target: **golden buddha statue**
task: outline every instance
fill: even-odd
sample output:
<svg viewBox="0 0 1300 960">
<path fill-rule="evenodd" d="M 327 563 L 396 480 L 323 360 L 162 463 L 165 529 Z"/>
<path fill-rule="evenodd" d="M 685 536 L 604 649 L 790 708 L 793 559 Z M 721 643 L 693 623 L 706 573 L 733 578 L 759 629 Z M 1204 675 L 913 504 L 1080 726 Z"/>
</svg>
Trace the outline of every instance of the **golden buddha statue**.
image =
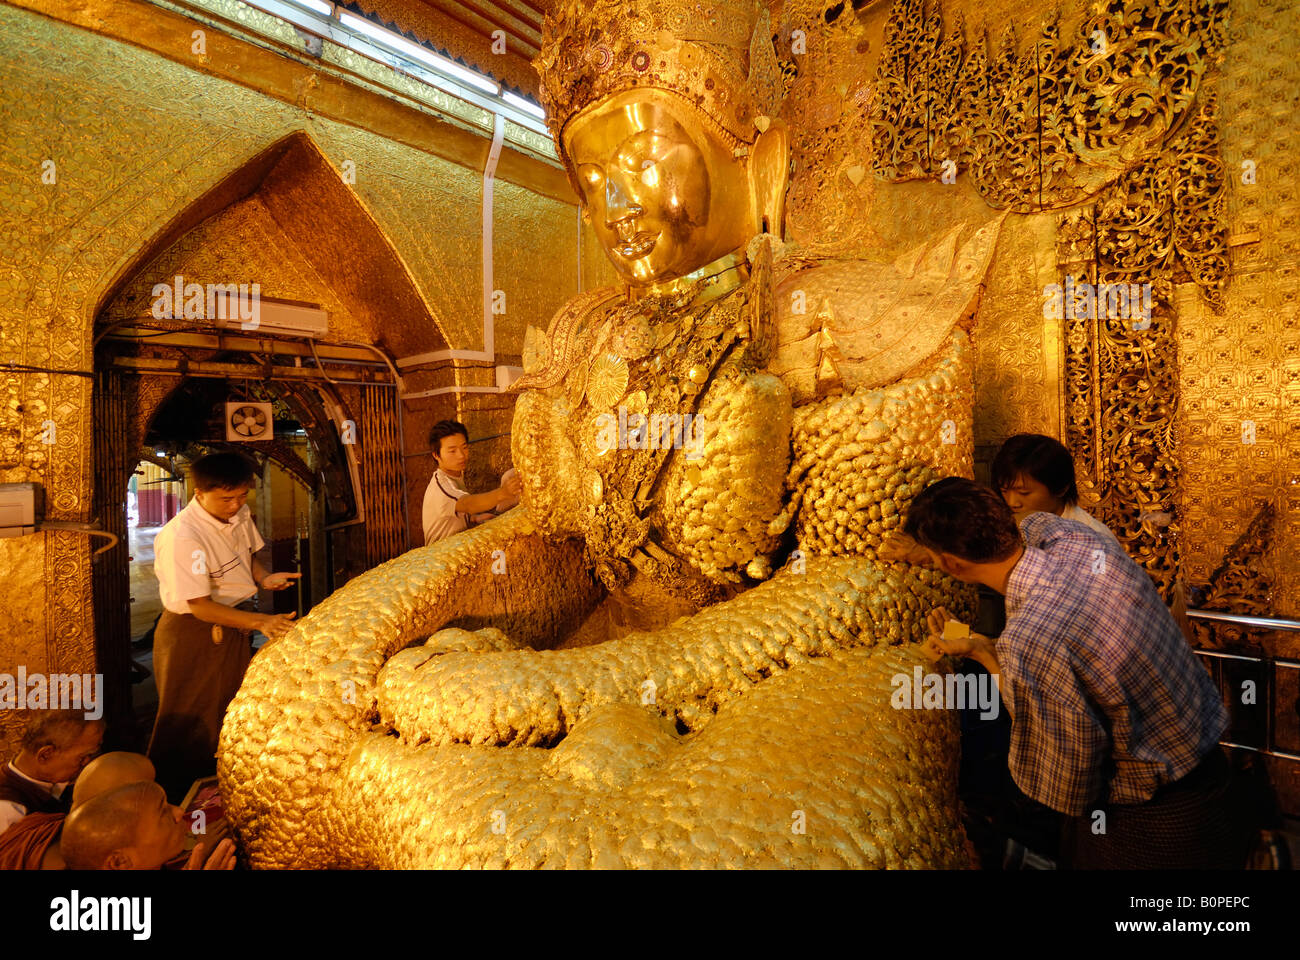
<svg viewBox="0 0 1300 960">
<path fill-rule="evenodd" d="M 972 360 L 965 331 L 998 229 L 990 224 L 959 245 L 960 225 L 892 263 L 808 261 L 781 242 L 790 156 L 767 12 L 740 0 L 691 5 L 569 0 L 547 21 L 538 68 L 556 147 L 621 284 L 584 292 L 562 307 L 545 332 L 530 328 L 512 433 L 514 463 L 524 481 L 524 508 L 430 547 L 414 550 L 352 581 L 256 658 L 223 726 L 219 768 L 230 814 L 254 866 L 663 866 L 788 865 L 952 867 L 966 863 L 955 798 L 956 728 L 951 712 L 890 709 L 892 684 L 925 662 L 912 650 L 932 606 L 969 613 L 972 596 L 938 572 L 879 561 L 875 554 L 913 496 L 937 475 L 971 473 Z"/>
</svg>

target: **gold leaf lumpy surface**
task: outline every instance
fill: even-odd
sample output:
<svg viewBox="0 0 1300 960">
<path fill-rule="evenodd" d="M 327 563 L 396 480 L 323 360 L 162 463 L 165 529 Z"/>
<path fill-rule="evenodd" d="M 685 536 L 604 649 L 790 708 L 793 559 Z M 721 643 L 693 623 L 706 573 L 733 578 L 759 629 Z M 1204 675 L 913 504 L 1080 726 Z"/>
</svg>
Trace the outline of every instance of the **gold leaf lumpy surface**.
<svg viewBox="0 0 1300 960">
<path fill-rule="evenodd" d="M 594 591 L 539 624 L 533 603 L 582 594 L 590 579 L 572 545 L 546 545 L 524 516 L 513 514 L 384 565 L 351 582 L 285 638 L 258 653 L 223 728 L 220 770 L 234 820 L 255 865 L 312 867 L 535 866 L 959 866 L 965 864 L 955 797 L 955 728 L 948 712 L 891 710 L 892 678 L 920 663 L 911 641 L 918 638 L 919 610 L 954 598 L 947 580 L 930 571 L 880 565 L 863 557 L 811 557 L 802 573 L 786 567 L 765 584 L 665 627 L 574 650 L 529 649 L 575 624 L 595 600 Z M 456 605 L 483 585 L 497 550 L 517 569 L 509 613 L 484 609 L 470 617 Z"/>
<path fill-rule="evenodd" d="M 377 823 L 369 864 L 381 867 L 626 867 L 641 868 L 778 867 L 956 868 L 967 865 L 955 799 L 956 728 L 952 715 L 942 711 L 894 711 L 888 706 L 891 677 L 922 661 L 907 647 L 883 646 L 836 653 L 774 677 L 725 709 L 699 734 L 681 737 L 649 706 L 624 702 L 596 707 L 578 722 L 571 736 L 553 750 L 493 750 L 457 744 L 411 748 L 391 736 L 364 734 L 352 756 L 342 798 L 342 818 Z"/>
</svg>

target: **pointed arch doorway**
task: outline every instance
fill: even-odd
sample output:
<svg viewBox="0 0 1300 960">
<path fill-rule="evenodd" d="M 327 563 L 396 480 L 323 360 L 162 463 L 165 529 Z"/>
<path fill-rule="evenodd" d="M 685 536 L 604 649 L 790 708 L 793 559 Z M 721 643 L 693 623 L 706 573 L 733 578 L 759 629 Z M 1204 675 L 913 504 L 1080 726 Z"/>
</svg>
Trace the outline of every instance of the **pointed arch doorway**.
<svg viewBox="0 0 1300 960">
<path fill-rule="evenodd" d="M 94 399 L 94 512 L 121 541 L 97 560 L 93 578 L 97 658 L 105 677 L 107 713 L 119 730 L 133 727 L 128 487 L 139 462 L 153 456 L 178 476 L 185 458 L 232 445 L 251 455 L 274 487 L 282 480 L 300 491 L 307 507 L 289 526 L 289 537 L 275 537 L 285 518 L 267 517 L 263 537 L 271 546 L 276 569 L 311 568 L 303 603 L 307 608 L 354 576 L 408 548 L 398 378 L 384 335 L 413 323 L 443 342 L 433 316 L 382 231 L 306 134 L 294 134 L 246 162 L 197 200 L 142 250 L 102 302 L 97 314 Z M 308 333 L 269 327 L 245 330 L 177 312 L 158 318 L 151 308 L 150 292 L 179 276 L 184 284 L 259 283 L 263 303 L 284 303 L 328 317 L 328 327 Z M 224 429 L 226 400 L 268 402 L 275 409 L 270 438 L 255 441 L 227 440 Z M 265 600 L 296 605 L 296 595 Z"/>
</svg>

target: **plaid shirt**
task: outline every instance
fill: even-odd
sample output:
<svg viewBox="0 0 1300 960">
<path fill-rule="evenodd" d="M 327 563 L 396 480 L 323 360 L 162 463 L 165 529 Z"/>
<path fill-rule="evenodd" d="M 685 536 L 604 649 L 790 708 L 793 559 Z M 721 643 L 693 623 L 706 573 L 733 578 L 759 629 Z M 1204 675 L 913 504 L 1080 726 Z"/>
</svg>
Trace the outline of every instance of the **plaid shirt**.
<svg viewBox="0 0 1300 960">
<path fill-rule="evenodd" d="M 1158 788 L 1187 774 L 1214 748 L 1227 723 L 1227 714 L 1213 680 L 1199 663 L 1149 577 L 1113 539 L 1100 537 L 1082 524 L 1045 513 L 1033 513 L 1021 522 L 1027 548 L 1009 577 L 1006 598 L 1008 621 L 996 644 L 1001 690 L 1013 713 L 1009 767 L 1023 793 L 1060 812 L 1081 817 L 1099 803 L 1136 804 L 1149 800 Z"/>
</svg>

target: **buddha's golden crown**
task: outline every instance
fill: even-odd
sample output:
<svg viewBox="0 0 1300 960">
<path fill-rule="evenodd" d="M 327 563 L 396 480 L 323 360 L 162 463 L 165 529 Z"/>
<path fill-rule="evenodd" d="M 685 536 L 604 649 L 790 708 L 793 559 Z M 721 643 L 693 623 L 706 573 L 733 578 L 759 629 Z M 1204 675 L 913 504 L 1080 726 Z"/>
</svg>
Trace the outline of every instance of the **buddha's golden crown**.
<svg viewBox="0 0 1300 960">
<path fill-rule="evenodd" d="M 756 118 L 774 115 L 783 85 L 771 40 L 770 20 L 766 8 L 751 0 L 562 0 L 544 20 L 540 52 L 533 64 L 541 76 L 541 100 L 547 112 L 547 122 L 561 159 L 571 168 L 562 139 L 564 128 L 577 113 L 613 94 L 640 87 L 668 90 L 696 106 L 733 147 L 754 142 Z"/>
</svg>

